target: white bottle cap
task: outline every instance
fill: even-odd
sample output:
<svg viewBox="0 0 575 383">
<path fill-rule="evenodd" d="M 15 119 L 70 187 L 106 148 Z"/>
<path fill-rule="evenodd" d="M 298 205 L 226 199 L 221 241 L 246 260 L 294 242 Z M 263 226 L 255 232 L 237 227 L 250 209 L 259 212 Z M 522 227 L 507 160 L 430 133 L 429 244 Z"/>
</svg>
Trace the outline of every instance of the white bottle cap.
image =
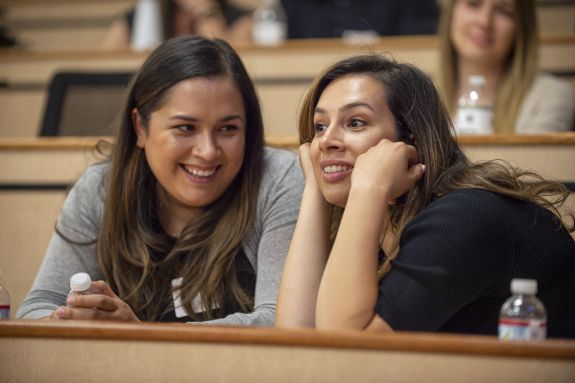
<svg viewBox="0 0 575 383">
<path fill-rule="evenodd" d="M 90 288 L 91 284 L 91 279 L 89 275 L 89 274 L 82 272 L 81 273 L 77 273 L 73 275 L 70 279 L 70 287 L 72 291 L 82 291 L 87 289 Z"/>
<path fill-rule="evenodd" d="M 469 77 L 469 81 L 470 85 L 477 86 L 481 86 L 485 84 L 485 77 L 482 75 L 472 75 Z"/>
<path fill-rule="evenodd" d="M 511 292 L 514 294 L 528 294 L 533 295 L 537 293 L 537 280 L 531 279 L 513 279 L 511 282 Z"/>
</svg>

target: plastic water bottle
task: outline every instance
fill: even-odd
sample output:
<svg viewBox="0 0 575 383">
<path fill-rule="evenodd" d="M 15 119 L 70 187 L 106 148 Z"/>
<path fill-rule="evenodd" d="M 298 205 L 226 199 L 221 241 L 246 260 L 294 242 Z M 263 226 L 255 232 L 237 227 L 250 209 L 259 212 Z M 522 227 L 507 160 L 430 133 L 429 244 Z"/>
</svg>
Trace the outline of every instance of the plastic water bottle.
<svg viewBox="0 0 575 383">
<path fill-rule="evenodd" d="M 2 282 L 0 278 L 0 320 L 9 320 L 10 318 L 10 297 L 8 292 L 4 286 L 3 287 Z M 1 275 L 1 270 L 0 272 L 0 277 Z"/>
<path fill-rule="evenodd" d="M 252 35 L 253 41 L 257 44 L 266 46 L 277 45 L 285 41 L 287 37 L 287 19 L 285 11 L 279 0 L 263 0 L 261 6 L 256 9 L 253 15 L 253 20 Z"/>
<path fill-rule="evenodd" d="M 512 295 L 503 305 L 500 312 L 499 321 L 499 339 L 506 340 L 543 340 L 546 338 L 547 316 L 544 306 L 540 300 L 536 297 L 537 289 L 537 281 L 530 279 L 513 279 L 511 282 L 511 289 Z"/>
<path fill-rule="evenodd" d="M 73 275 L 70 279 L 70 291 L 68 295 L 69 297 L 73 295 L 86 295 L 95 293 L 97 292 L 91 289 L 91 285 L 92 281 L 88 273 L 80 272 L 82 273 L 77 273 Z"/>
<path fill-rule="evenodd" d="M 160 6 L 158 0 L 139 0 L 136 6 L 135 10 L 133 27 L 131 41 L 131 48 L 136 51 L 151 50 L 163 42 L 162 23 L 160 10 Z"/>
<path fill-rule="evenodd" d="M 487 99 L 484 92 L 485 82 L 485 77 L 481 75 L 474 75 L 469 77 L 468 84 L 468 89 L 464 95 L 458 100 L 458 108 L 455 123 L 455 127 L 458 134 L 493 134 L 493 108 L 491 104 Z"/>
</svg>

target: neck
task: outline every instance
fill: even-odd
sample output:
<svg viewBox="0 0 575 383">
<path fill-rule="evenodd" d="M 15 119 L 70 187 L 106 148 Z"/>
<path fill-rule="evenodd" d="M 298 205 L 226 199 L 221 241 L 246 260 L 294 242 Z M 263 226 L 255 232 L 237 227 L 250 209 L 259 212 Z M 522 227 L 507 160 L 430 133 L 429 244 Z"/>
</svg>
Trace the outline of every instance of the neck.
<svg viewBox="0 0 575 383">
<path fill-rule="evenodd" d="M 179 237 L 182 231 L 187 225 L 198 213 L 198 209 L 194 209 L 184 206 L 174 199 L 162 188 L 158 192 L 158 212 L 160 223 L 165 233 L 174 238 Z"/>
</svg>

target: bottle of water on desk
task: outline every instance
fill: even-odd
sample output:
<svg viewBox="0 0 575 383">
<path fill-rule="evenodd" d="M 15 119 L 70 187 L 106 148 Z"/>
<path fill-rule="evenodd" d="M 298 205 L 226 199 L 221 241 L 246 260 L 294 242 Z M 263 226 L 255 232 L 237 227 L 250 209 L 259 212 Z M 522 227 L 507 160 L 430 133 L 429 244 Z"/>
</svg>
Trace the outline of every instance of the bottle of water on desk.
<svg viewBox="0 0 575 383">
<path fill-rule="evenodd" d="M 0 320 L 9 320 L 10 318 L 10 297 L 5 287 L 3 286 L 1 278 L 1 269 L 0 272 Z"/>
<path fill-rule="evenodd" d="M 511 289 L 512 295 L 503 305 L 500 312 L 499 323 L 499 339 L 506 340 L 544 340 L 546 337 L 547 318 L 546 311 L 541 301 L 536 297 L 537 289 L 537 281 L 530 279 L 513 279 L 511 282 Z"/>
<path fill-rule="evenodd" d="M 485 77 L 481 75 L 474 75 L 469 77 L 468 88 L 464 95 L 458 101 L 458 107 L 455 122 L 455 127 L 458 134 L 493 134 L 493 107 L 488 101 L 484 92 L 485 82 Z"/>
<path fill-rule="evenodd" d="M 287 19 L 286 14 L 279 0 L 263 0 L 261 6 L 256 9 L 253 15 L 252 38 L 256 44 L 268 46 L 280 44 L 286 40 L 287 36 Z"/>
</svg>

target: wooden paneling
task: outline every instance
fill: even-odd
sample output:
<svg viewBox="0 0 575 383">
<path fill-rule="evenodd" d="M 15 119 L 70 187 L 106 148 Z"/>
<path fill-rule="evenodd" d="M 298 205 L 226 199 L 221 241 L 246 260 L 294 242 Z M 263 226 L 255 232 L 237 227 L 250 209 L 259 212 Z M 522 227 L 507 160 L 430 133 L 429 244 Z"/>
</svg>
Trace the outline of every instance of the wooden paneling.
<svg viewBox="0 0 575 383">
<path fill-rule="evenodd" d="M 374 51 L 388 53 L 398 60 L 416 64 L 433 77 L 437 76 L 438 68 L 437 38 L 430 36 L 383 37 L 377 43 L 367 46 L 348 45 L 339 40 L 300 40 L 290 41 L 280 47 L 268 48 L 253 46 L 242 46 L 237 49 L 256 85 L 261 100 L 266 130 L 272 136 L 292 136 L 296 134 L 297 110 L 305 91 L 313 79 L 325 68 L 339 59 L 352 55 Z M 67 51 L 38 53 L 16 52 L 0 52 L 0 82 L 6 85 L 0 88 L 0 101 L 7 100 L 5 106 L 0 106 L 5 113 L 0 113 L 0 137 L 29 136 L 38 129 L 43 111 L 45 94 L 51 76 L 59 70 L 96 71 L 135 71 L 146 57 L 146 53 L 117 52 L 113 53 L 96 51 L 76 52 Z M 575 78 L 575 34 L 543 37 L 540 65 L 542 69 L 553 72 L 571 73 Z M 24 95 L 30 99 L 24 100 Z"/>
<path fill-rule="evenodd" d="M 416 333 L 379 334 L 342 331 L 287 330 L 256 328 L 230 328 L 176 324 L 133 324 L 94 322 L 68 322 L 15 321 L 0 323 L 0 374 L 8 382 L 48 381 L 71 382 L 133 381 L 146 382 L 169 381 L 228 382 L 347 382 L 359 380 L 363 382 L 457 382 L 484 382 L 489 381 L 522 382 L 526 381 L 567 382 L 575 379 L 575 342 L 568 340 L 550 340 L 543 342 L 501 342 L 493 337 L 462 336 Z"/>
</svg>

